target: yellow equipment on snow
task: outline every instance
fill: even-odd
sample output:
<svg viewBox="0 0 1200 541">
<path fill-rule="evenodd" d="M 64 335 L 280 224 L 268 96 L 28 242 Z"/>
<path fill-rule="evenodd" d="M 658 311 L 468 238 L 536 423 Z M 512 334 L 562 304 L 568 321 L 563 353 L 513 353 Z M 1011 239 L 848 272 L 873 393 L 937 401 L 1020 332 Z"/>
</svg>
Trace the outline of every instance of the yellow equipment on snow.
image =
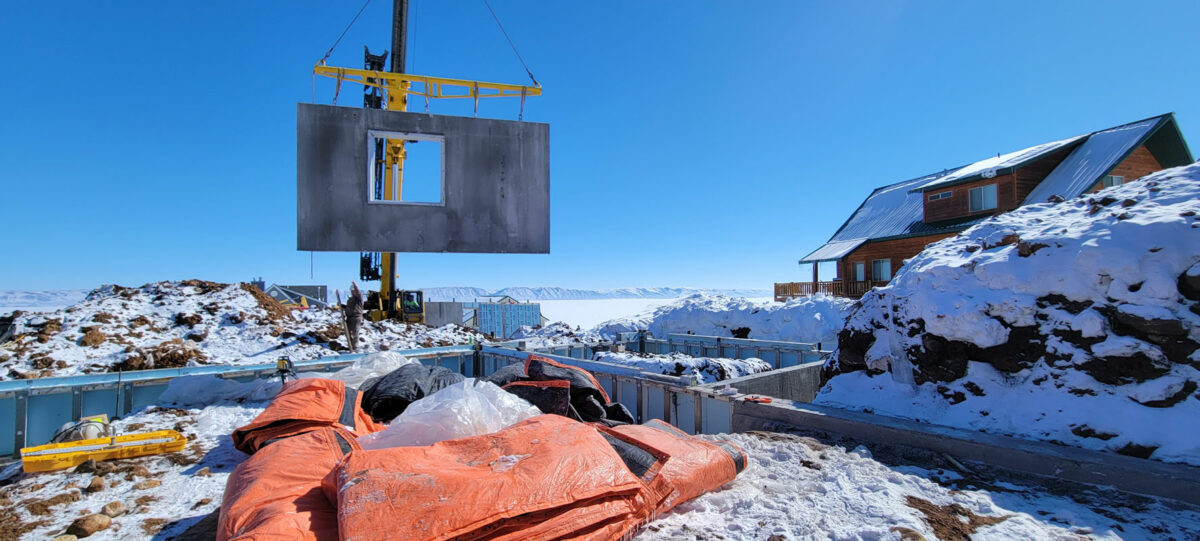
<svg viewBox="0 0 1200 541">
<path fill-rule="evenodd" d="M 186 437 L 174 430 L 158 431 L 120 436 L 81 440 L 64 443 L 54 443 L 21 449 L 23 469 L 26 473 L 51 471 L 74 467 L 90 459 L 98 461 L 127 458 L 182 451 L 187 443 Z"/>
</svg>

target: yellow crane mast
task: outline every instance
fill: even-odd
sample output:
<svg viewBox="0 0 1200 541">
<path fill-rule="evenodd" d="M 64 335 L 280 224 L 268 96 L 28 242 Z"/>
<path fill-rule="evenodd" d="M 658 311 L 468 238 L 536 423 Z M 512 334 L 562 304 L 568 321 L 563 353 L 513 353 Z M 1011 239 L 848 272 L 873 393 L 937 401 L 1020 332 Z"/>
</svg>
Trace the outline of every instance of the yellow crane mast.
<svg viewBox="0 0 1200 541">
<path fill-rule="evenodd" d="M 498 83 L 461 79 L 416 75 L 404 73 L 406 42 L 408 0 L 393 0 L 393 50 L 391 71 L 334 67 L 325 65 L 324 59 L 314 66 L 314 74 L 336 79 L 339 92 L 344 81 L 380 91 L 375 97 L 372 105 L 392 111 L 407 111 L 409 96 L 423 97 L 426 113 L 431 99 L 474 99 L 474 112 L 478 115 L 478 100 L 482 98 L 517 97 L 521 100 L 519 118 L 523 117 L 524 106 L 526 97 L 541 95 L 541 86 L 534 81 L 533 86 Z M 381 282 L 380 290 L 368 300 L 369 319 L 397 318 L 410 323 L 424 323 L 424 301 L 421 291 L 397 290 L 395 286 L 397 276 L 396 253 L 380 253 L 378 273 L 367 271 L 368 264 L 365 260 L 359 276 L 365 280 L 378 278 Z M 404 140 L 387 139 L 384 146 L 382 165 L 382 201 L 401 201 L 404 164 L 406 156 Z M 373 57 L 366 51 L 368 65 L 374 58 L 381 69 L 384 57 Z"/>
</svg>

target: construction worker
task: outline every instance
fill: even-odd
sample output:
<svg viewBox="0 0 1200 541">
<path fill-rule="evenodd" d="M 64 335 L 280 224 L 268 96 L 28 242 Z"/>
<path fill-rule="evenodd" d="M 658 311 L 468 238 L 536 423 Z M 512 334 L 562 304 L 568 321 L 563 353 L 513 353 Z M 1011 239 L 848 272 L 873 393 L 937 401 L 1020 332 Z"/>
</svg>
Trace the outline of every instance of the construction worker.
<svg viewBox="0 0 1200 541">
<path fill-rule="evenodd" d="M 351 352 L 357 353 L 359 329 L 362 323 L 363 315 L 363 301 L 361 293 L 358 288 L 356 282 L 352 282 L 352 286 L 348 296 L 347 301 L 343 307 L 348 342 Z"/>
<path fill-rule="evenodd" d="M 407 293 L 404 303 L 404 307 L 405 311 L 412 312 L 419 311 L 421 305 L 417 302 L 415 293 Z"/>
</svg>

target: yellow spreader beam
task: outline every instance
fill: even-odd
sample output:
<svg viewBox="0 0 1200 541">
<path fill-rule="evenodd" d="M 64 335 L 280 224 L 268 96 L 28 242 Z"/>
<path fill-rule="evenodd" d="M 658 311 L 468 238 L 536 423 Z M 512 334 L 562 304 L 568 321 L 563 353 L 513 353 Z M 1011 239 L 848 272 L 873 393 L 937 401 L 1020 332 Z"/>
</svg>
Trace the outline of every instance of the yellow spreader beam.
<svg viewBox="0 0 1200 541">
<path fill-rule="evenodd" d="M 434 99 L 457 98 L 526 97 L 541 95 L 542 90 L 540 86 L 530 86 L 459 79 L 326 66 L 318 63 L 314 68 L 314 74 L 335 78 L 340 80 Z"/>
<path fill-rule="evenodd" d="M 75 441 L 64 443 L 55 443 L 21 449 L 23 469 L 26 473 L 51 471 L 74 467 L 90 459 L 98 461 L 129 458 L 182 451 L 188 442 L 183 435 L 173 430 L 160 431 Z"/>
</svg>

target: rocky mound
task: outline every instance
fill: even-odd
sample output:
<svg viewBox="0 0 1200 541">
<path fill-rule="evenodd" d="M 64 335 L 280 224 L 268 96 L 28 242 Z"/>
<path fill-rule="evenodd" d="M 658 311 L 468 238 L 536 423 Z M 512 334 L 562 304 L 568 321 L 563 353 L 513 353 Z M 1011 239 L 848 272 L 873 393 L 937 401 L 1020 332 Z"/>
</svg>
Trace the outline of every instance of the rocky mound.
<svg viewBox="0 0 1200 541">
<path fill-rule="evenodd" d="M 190 366 L 204 364 L 267 364 L 285 355 L 299 361 L 348 351 L 340 314 L 336 309 L 315 307 L 293 312 L 250 284 L 225 284 L 196 280 L 179 282 L 155 282 L 135 288 L 107 285 L 90 292 L 84 300 L 56 312 L 14 313 L 11 317 L 13 338 L 0 347 L 0 380 L 70 375 L 97 372 Z M 360 332 L 360 350 L 403 349 L 461 344 L 482 337 L 471 330 L 453 326 L 437 329 L 388 321 L 376 323 L 365 321 Z"/>
<path fill-rule="evenodd" d="M 816 402 L 1117 452 L 1140 457 L 1200 464 L 1200 435 L 1188 429 L 1200 414 L 1200 202 L 1200 163 L 1157 173 L 1127 184 L 1071 200 L 1032 205 L 996 217 L 928 248 L 903 267 L 889 286 L 869 292 L 856 306 L 838 340 L 838 351 L 826 368 L 827 383 Z"/>
</svg>

